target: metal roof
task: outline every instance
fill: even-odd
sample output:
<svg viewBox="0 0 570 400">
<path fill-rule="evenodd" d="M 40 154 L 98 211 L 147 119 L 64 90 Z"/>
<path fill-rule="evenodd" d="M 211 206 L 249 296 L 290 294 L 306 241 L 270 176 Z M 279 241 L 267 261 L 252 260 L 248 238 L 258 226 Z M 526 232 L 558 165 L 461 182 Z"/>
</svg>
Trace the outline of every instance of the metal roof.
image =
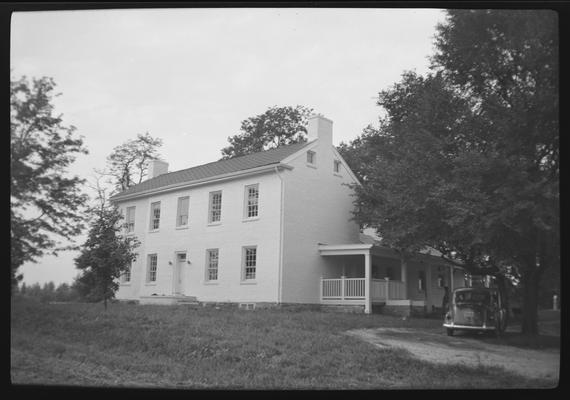
<svg viewBox="0 0 570 400">
<path fill-rule="evenodd" d="M 304 142 L 282 146 L 276 148 L 230 159 L 217 161 L 189 168 L 160 175 L 154 178 L 149 179 L 131 187 L 126 190 L 111 197 L 111 200 L 117 200 L 123 197 L 132 195 L 143 192 L 151 192 L 168 186 L 193 182 L 194 181 L 201 181 L 209 178 L 213 179 L 218 176 L 274 164 L 277 164 L 289 156 L 300 150 L 311 142 Z"/>
</svg>

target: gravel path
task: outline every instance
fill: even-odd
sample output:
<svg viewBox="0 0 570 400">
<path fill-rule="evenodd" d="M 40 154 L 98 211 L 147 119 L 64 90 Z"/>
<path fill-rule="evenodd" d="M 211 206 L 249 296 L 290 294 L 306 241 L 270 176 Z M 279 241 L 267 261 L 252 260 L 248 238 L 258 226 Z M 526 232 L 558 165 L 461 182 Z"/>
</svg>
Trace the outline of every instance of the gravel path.
<svg viewBox="0 0 570 400">
<path fill-rule="evenodd" d="M 457 363 L 476 367 L 480 365 L 498 366 L 526 377 L 559 380 L 560 356 L 559 350 L 541 350 L 523 349 L 511 346 L 490 344 L 469 336 L 458 336 L 448 337 L 445 333 L 403 328 L 376 328 L 347 331 L 346 334 L 356 337 L 382 348 L 389 347 L 400 347 L 410 352 L 416 357 L 429 362 L 451 364 Z"/>
</svg>

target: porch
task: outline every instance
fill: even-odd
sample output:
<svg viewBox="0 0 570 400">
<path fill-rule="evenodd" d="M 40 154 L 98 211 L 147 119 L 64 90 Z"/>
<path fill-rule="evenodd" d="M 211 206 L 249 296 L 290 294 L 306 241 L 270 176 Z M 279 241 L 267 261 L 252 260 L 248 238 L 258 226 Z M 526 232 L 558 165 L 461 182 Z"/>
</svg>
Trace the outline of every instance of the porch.
<svg viewBox="0 0 570 400">
<path fill-rule="evenodd" d="M 342 277 L 337 279 L 328 279 L 322 278 L 320 286 L 320 300 L 321 304 L 334 305 L 362 305 L 366 306 L 366 278 L 350 278 Z M 370 299 L 372 305 L 407 306 L 421 307 L 425 306 L 425 301 L 407 299 L 405 292 L 405 282 L 386 279 L 370 279 L 371 289 Z"/>
<path fill-rule="evenodd" d="M 388 308 L 392 311 L 397 310 L 404 312 L 431 312 L 432 308 L 440 306 L 445 286 L 454 288 L 454 267 L 441 265 L 441 259 L 430 255 L 420 254 L 411 261 L 403 259 L 394 250 L 368 243 L 336 245 L 319 244 L 318 249 L 327 266 L 324 270 L 319 282 L 319 302 L 324 305 L 342 305 L 363 306 L 365 313 L 371 313 L 373 306 L 381 305 Z"/>
</svg>

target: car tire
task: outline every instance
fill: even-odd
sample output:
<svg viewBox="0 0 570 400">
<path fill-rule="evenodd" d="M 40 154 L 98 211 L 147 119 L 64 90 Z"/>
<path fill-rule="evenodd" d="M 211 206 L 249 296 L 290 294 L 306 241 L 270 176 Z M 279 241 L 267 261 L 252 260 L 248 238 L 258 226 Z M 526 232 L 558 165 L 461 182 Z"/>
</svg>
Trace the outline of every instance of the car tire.
<svg viewBox="0 0 570 400">
<path fill-rule="evenodd" d="M 447 328 L 447 336 L 453 336 L 454 332 L 455 331 L 451 328 Z"/>
</svg>

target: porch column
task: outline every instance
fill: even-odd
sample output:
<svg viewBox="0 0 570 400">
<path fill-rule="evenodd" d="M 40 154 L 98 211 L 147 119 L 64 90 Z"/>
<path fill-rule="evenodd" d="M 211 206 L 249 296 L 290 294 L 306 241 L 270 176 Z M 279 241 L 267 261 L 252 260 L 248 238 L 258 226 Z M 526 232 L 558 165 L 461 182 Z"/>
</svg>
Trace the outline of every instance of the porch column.
<svg viewBox="0 0 570 400">
<path fill-rule="evenodd" d="M 433 297 L 431 292 L 432 290 L 432 266 L 429 262 L 427 265 L 425 292 L 426 300 L 426 305 L 429 313 L 431 310 L 431 308 L 433 304 Z"/>
<path fill-rule="evenodd" d="M 400 258 L 401 264 L 401 278 L 403 285 L 403 295 L 404 299 L 408 299 L 407 292 L 407 260 L 403 257 Z"/>
<path fill-rule="evenodd" d="M 370 251 L 365 251 L 367 252 L 364 254 L 365 264 L 365 311 L 366 315 L 371 313 L 371 305 L 372 307 L 371 300 L 371 266 Z"/>
<path fill-rule="evenodd" d="M 452 266 L 450 266 L 450 277 L 451 275 L 449 290 L 450 288 L 450 292 L 453 292 L 454 288 L 454 267 Z"/>
</svg>

